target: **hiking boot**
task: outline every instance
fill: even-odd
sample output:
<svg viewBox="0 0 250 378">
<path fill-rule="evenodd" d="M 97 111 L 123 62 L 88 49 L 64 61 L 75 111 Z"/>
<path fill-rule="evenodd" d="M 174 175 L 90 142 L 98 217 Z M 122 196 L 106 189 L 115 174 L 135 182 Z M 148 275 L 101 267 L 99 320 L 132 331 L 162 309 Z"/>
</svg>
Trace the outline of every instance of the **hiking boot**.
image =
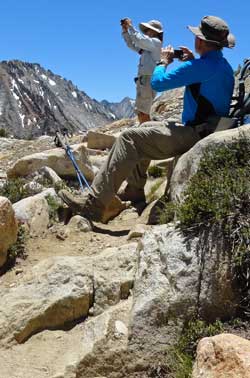
<svg viewBox="0 0 250 378">
<path fill-rule="evenodd" d="M 118 197 L 123 201 L 129 201 L 134 204 L 137 203 L 142 202 L 146 202 L 145 193 L 144 194 L 144 189 L 139 189 L 128 184 L 127 184 L 125 188 L 122 191 L 118 192 Z"/>
<path fill-rule="evenodd" d="M 101 219 L 102 212 L 104 208 L 104 206 L 98 201 L 88 193 L 82 193 L 81 196 L 75 196 L 66 190 L 60 190 L 58 194 L 61 199 L 66 203 L 71 210 L 72 210 L 73 214 L 78 214 L 88 219 L 96 221 L 100 221 Z"/>
<path fill-rule="evenodd" d="M 129 204 L 121 202 L 116 196 L 108 206 L 104 206 L 99 200 L 94 197 L 89 193 L 85 193 L 78 197 L 73 196 L 71 193 L 65 190 L 61 190 L 58 194 L 61 199 L 67 204 L 74 214 L 78 214 L 86 218 L 91 221 L 106 223 L 111 219 L 120 214 L 120 212 L 127 208 Z"/>
</svg>

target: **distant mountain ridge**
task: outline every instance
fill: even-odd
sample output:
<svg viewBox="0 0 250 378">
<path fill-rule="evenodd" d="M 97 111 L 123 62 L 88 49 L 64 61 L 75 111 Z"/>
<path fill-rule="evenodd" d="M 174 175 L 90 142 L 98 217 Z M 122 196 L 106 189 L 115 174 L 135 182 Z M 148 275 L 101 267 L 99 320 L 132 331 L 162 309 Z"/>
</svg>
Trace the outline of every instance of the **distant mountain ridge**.
<svg viewBox="0 0 250 378">
<path fill-rule="evenodd" d="M 128 97 L 125 97 L 121 102 L 117 103 L 111 103 L 106 100 L 101 101 L 101 105 L 102 104 L 106 107 L 111 110 L 111 111 L 118 119 L 125 118 L 133 118 L 135 115 L 134 106 L 136 101 Z"/>
<path fill-rule="evenodd" d="M 54 135 L 55 130 L 66 128 L 71 132 L 83 132 L 91 128 L 99 127 L 112 122 L 120 118 L 112 110 L 107 101 L 105 105 L 91 98 L 84 92 L 80 90 L 69 80 L 67 80 L 49 70 L 44 69 L 40 64 L 23 62 L 17 60 L 0 62 L 0 129 L 5 129 L 9 135 L 19 138 L 31 139 L 44 134 Z"/>
</svg>

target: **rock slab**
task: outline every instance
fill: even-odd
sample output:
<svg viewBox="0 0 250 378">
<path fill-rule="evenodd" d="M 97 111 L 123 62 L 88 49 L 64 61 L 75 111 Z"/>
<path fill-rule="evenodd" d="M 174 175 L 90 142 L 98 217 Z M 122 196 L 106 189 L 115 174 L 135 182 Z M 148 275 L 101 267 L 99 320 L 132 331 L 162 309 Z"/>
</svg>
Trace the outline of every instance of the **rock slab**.
<svg viewBox="0 0 250 378">
<path fill-rule="evenodd" d="M 61 177 L 76 177 L 76 172 L 73 165 L 71 161 L 67 156 L 65 151 L 61 148 L 55 148 L 57 149 L 48 150 L 40 153 L 36 153 L 31 155 L 26 156 L 16 161 L 12 167 L 7 171 L 8 178 L 25 177 L 46 166 L 52 169 Z M 86 177 L 87 180 L 93 180 L 94 174 L 90 162 L 89 163 L 87 152 L 85 146 L 82 144 L 72 145 L 72 151 L 78 164 L 80 169 Z"/>
<path fill-rule="evenodd" d="M 17 221 L 15 215 L 11 202 L 5 197 L 0 197 L 0 268 L 6 261 L 8 248 L 15 243 L 17 239 L 18 227 Z"/>
<path fill-rule="evenodd" d="M 155 353 L 162 353 L 162 345 L 170 345 L 175 342 L 185 321 L 189 320 L 198 313 L 205 320 L 212 322 L 219 318 L 229 317 L 235 314 L 237 298 L 232 281 L 230 258 L 226 253 L 214 248 L 203 248 L 199 237 L 185 235 L 173 225 L 161 225 L 145 233 L 139 244 L 139 258 L 133 293 L 133 309 L 131 314 L 130 333 L 130 347 L 135 350 L 143 349 L 150 354 L 153 349 Z"/>
<path fill-rule="evenodd" d="M 114 143 L 116 139 L 113 135 L 111 135 L 99 132 L 93 131 L 89 131 L 87 135 L 87 144 L 88 148 L 101 150 L 110 149 Z"/>
<path fill-rule="evenodd" d="M 203 339 L 199 342 L 197 350 L 197 355 L 193 370 L 192 378 L 250 378 L 250 341 L 235 335 L 229 334 L 223 334 Z"/>
<path fill-rule="evenodd" d="M 30 236 L 35 237 L 42 236 L 46 231 L 49 224 L 49 208 L 47 200 L 43 196 L 43 192 L 34 196 L 25 198 L 19 201 L 13 205 L 16 217 L 20 222 L 28 225 L 30 233 Z"/>
<path fill-rule="evenodd" d="M 122 247 L 105 249 L 100 255 L 90 258 L 65 256 L 49 258 L 42 261 L 23 277 L 19 285 L 9 288 L 0 288 L 1 293 L 0 302 L 0 344 L 3 348 L 26 341 L 32 335 L 47 329 L 61 329 L 67 324 L 90 315 L 99 315 L 121 301 L 127 299 L 133 286 L 137 259 L 136 243 L 131 243 Z"/>
</svg>

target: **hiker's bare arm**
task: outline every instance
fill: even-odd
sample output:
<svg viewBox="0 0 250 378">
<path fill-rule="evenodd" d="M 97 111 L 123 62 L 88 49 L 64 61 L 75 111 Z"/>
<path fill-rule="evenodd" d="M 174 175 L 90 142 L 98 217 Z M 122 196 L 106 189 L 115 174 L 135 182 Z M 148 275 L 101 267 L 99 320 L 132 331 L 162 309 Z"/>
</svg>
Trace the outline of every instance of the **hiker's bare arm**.
<svg viewBox="0 0 250 378">
<path fill-rule="evenodd" d="M 122 23 L 121 25 L 122 27 L 122 35 L 128 47 L 132 50 L 138 52 L 140 51 L 140 48 L 137 46 L 136 45 L 132 39 L 130 34 L 128 32 L 129 26 L 132 25 L 132 21 L 130 19 L 126 18 Z"/>
<path fill-rule="evenodd" d="M 131 36 L 128 32 L 129 26 L 132 25 L 132 20 L 131 22 L 130 18 L 126 18 L 122 21 L 121 25 L 122 29 L 122 34 L 123 38 L 126 43 L 127 46 L 132 50 L 138 52 L 140 51 L 140 48 L 137 46 L 135 44 L 131 37 Z"/>
<path fill-rule="evenodd" d="M 183 52 L 183 56 L 180 60 L 184 62 L 186 61 L 193 60 L 195 58 L 193 53 L 192 50 L 191 50 L 188 48 L 184 46 L 180 46 L 180 48 Z"/>
</svg>

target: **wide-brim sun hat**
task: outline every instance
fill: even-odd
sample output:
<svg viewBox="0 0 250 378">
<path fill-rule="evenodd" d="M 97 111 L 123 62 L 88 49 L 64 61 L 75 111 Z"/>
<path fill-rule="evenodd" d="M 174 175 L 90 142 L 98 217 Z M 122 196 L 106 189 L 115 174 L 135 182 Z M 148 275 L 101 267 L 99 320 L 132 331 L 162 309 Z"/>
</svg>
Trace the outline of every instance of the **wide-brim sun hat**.
<svg viewBox="0 0 250 378">
<path fill-rule="evenodd" d="M 144 34 L 146 31 L 146 30 L 150 29 L 158 33 L 163 33 L 163 27 L 160 21 L 156 20 L 151 20 L 147 22 L 143 22 L 139 24 L 140 31 L 141 30 Z"/>
<path fill-rule="evenodd" d="M 208 42 L 214 43 L 222 47 L 232 48 L 236 45 L 236 40 L 233 34 L 230 33 L 229 27 L 227 23 L 222 19 L 218 17 L 214 16 L 206 16 L 202 18 L 201 23 L 198 27 L 188 26 L 188 29 L 199 38 Z"/>
</svg>

